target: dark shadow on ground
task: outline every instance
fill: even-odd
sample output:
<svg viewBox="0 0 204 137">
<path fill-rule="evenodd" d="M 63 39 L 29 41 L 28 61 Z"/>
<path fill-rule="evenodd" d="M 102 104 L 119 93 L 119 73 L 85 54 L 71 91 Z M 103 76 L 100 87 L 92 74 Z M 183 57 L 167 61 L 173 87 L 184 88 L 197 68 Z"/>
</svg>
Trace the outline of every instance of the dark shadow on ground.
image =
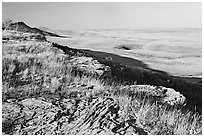
<svg viewBox="0 0 204 137">
<path fill-rule="evenodd" d="M 202 113 L 202 79 L 196 78 L 190 78 L 178 77 L 172 76 L 167 73 L 163 71 L 153 69 L 149 68 L 147 64 L 146 64 L 141 61 L 126 57 L 124 57 L 117 55 L 109 53 L 82 49 L 75 49 L 64 46 L 59 45 L 57 44 L 53 44 L 53 46 L 62 49 L 66 54 L 73 55 L 77 53 L 78 52 L 82 53 L 83 55 L 92 57 L 96 59 L 101 63 L 111 67 L 112 72 L 112 76 L 111 80 L 119 82 L 122 84 L 135 84 L 133 83 L 141 84 L 145 84 L 158 86 L 162 86 L 175 89 L 175 90 L 180 92 L 181 93 L 185 96 L 187 101 L 186 103 L 186 107 L 192 109 L 190 110 L 196 111 L 200 113 Z"/>
</svg>

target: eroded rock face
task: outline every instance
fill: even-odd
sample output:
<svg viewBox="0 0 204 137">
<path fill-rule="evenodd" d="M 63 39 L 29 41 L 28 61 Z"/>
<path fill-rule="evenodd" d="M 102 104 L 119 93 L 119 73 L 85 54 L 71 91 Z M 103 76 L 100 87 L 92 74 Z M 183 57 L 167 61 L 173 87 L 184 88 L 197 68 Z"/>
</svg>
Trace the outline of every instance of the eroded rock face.
<svg viewBox="0 0 204 137">
<path fill-rule="evenodd" d="M 98 97 L 81 98 L 65 99 L 53 99 L 45 102 L 43 98 L 34 99 L 36 98 L 31 98 L 20 101 L 18 104 L 9 104 L 9 108 L 5 102 L 2 107 L 4 111 L 3 112 L 3 133 L 10 134 L 18 134 L 45 135 L 43 134 L 52 135 L 63 135 L 67 134 L 78 135 L 88 135 L 105 134 L 109 135 L 120 134 L 148 134 L 148 132 L 143 129 L 136 124 L 136 119 L 130 116 L 120 112 L 124 111 L 122 107 L 119 106 L 113 98 L 107 97 L 102 98 Z M 6 127 L 6 122 L 10 120 L 10 128 Z"/>
<path fill-rule="evenodd" d="M 162 86 L 158 86 L 142 85 L 132 85 L 128 86 L 125 86 L 121 88 L 121 92 L 127 93 L 131 95 L 137 94 L 140 93 L 145 96 L 151 96 L 157 98 L 159 102 L 163 103 L 167 103 L 169 105 L 183 105 L 185 102 L 186 98 L 180 93 L 171 88 L 167 88 Z"/>
<path fill-rule="evenodd" d="M 83 73 L 87 73 L 99 76 L 106 77 L 111 77 L 111 70 L 109 66 L 104 66 L 106 65 L 101 64 L 96 60 L 92 59 L 94 58 L 88 57 L 84 57 L 84 56 L 82 57 L 72 57 L 74 58 L 69 61 L 72 63 L 73 67 L 75 67 L 77 70 L 82 72 Z"/>
</svg>

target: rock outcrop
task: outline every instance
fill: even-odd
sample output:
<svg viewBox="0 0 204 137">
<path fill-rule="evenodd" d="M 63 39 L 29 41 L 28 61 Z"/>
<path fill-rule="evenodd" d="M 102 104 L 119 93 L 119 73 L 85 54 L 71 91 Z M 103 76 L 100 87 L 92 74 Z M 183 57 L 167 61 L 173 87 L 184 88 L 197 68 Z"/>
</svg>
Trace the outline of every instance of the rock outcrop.
<svg viewBox="0 0 204 137">
<path fill-rule="evenodd" d="M 175 105 L 182 105 L 184 104 L 186 99 L 181 93 L 177 92 L 173 89 L 171 88 L 167 88 L 162 86 L 158 86 L 142 85 L 129 85 L 131 86 L 126 86 L 122 87 L 120 92 L 123 92 L 127 94 L 127 93 L 131 96 L 132 96 L 140 94 L 144 96 L 150 96 L 157 99 L 157 101 L 161 103 L 165 103 L 172 106 Z"/>
<path fill-rule="evenodd" d="M 111 70 L 109 66 L 104 66 L 106 65 L 101 64 L 96 60 L 94 60 L 94 59 L 90 57 L 86 57 L 82 56 L 83 57 L 72 57 L 74 58 L 69 61 L 71 62 L 73 67 L 77 70 L 77 72 L 85 73 L 94 75 L 101 77 L 105 77 L 110 78 L 111 76 Z"/>
<path fill-rule="evenodd" d="M 128 135 L 139 134 L 145 135 L 149 133 L 144 129 L 136 124 L 136 119 L 130 115 L 127 116 L 123 111 L 123 108 L 119 106 L 114 98 L 108 97 L 103 98 L 97 97 L 91 97 L 87 98 L 82 98 L 62 99 L 62 100 L 58 98 L 52 99 L 47 102 L 44 98 L 39 98 L 37 99 L 33 98 L 25 99 L 21 101 L 17 104 L 13 103 L 9 104 L 7 103 L 3 103 L 3 131 L 6 131 L 10 134 L 29 135 L 63 135 L 67 134 L 76 135 L 97 135 L 95 134 L 104 135 L 112 135 L 117 134 L 119 135 L 130 134 Z"/>
</svg>

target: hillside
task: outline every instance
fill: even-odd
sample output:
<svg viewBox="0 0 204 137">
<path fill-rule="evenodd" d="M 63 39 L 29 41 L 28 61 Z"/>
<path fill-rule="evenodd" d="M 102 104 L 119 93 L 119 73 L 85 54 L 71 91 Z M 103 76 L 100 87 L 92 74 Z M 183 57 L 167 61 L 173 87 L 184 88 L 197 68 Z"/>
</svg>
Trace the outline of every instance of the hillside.
<svg viewBox="0 0 204 137">
<path fill-rule="evenodd" d="M 146 64 L 141 61 L 126 57 L 124 57 L 117 55 L 109 53 L 96 51 L 81 49 L 71 49 L 76 53 L 79 51 L 85 55 L 88 56 L 92 57 L 97 60 L 101 63 L 111 67 L 112 72 L 112 76 L 111 79 L 120 83 L 135 84 L 133 83 L 141 84 L 145 84 L 159 86 L 163 86 L 167 87 L 172 88 L 182 93 L 187 99 L 186 101 L 187 103 L 185 107 L 186 108 L 202 113 L 202 79 L 198 78 L 198 79 L 194 78 L 178 77 L 172 76 L 167 73 L 162 71 L 149 68 Z M 56 44 L 54 46 L 58 48 L 63 50 L 65 53 L 69 53 L 71 48 L 64 46 Z"/>
<path fill-rule="evenodd" d="M 60 37 L 62 37 L 54 33 L 49 32 L 49 31 L 33 27 L 33 28 L 29 26 L 23 22 L 11 22 L 7 27 L 6 29 L 3 25 L 2 29 L 5 30 L 3 29 L 12 30 L 24 32 L 33 33 L 38 33 L 43 35 L 46 36 Z"/>
<path fill-rule="evenodd" d="M 93 57 L 93 54 L 80 50 L 70 48 L 47 41 L 43 34 L 38 34 L 32 29 L 27 32 L 27 26 L 25 31 L 21 27 L 21 31 L 7 30 L 2 32 L 3 39 L 2 50 L 2 130 L 3 134 L 18 135 L 78 135 L 106 135 L 149 135 L 154 134 L 159 135 L 180 134 L 178 135 L 194 134 L 192 135 L 202 134 L 202 119 L 200 114 L 182 108 L 188 103 L 188 98 L 179 91 L 175 91 L 174 89 L 156 85 L 148 85 L 132 83 L 126 83 L 118 81 L 114 78 L 116 72 L 120 72 L 122 66 L 109 62 L 102 62 L 99 58 Z"/>
</svg>

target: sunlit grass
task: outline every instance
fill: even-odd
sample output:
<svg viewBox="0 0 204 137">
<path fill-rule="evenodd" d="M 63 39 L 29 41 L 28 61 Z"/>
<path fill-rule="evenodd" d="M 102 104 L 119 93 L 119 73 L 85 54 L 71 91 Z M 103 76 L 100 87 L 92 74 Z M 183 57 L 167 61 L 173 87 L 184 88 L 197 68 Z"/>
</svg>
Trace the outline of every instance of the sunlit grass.
<svg viewBox="0 0 204 137">
<path fill-rule="evenodd" d="M 202 120 L 200 114 L 189 112 L 184 113 L 181 109 L 173 108 L 175 107 L 170 108 L 166 105 L 162 105 L 160 104 L 150 96 L 148 96 L 148 89 L 134 89 L 134 96 L 130 95 L 131 93 L 127 90 L 122 88 L 126 85 L 121 85 L 118 83 L 109 83 L 111 82 L 99 78 L 92 74 L 87 75 L 86 73 L 79 75 L 74 74 L 72 64 L 69 62 L 70 56 L 64 54 L 61 50 L 52 47 L 51 43 L 47 42 L 43 42 L 29 41 L 30 42 L 14 43 L 16 44 L 3 43 L 2 70 L 3 79 L 2 88 L 2 93 L 3 101 L 10 99 L 16 99 L 27 98 L 31 96 L 47 94 L 48 93 L 56 95 L 58 93 L 64 93 L 66 98 L 72 92 L 85 92 L 84 97 L 89 97 L 93 96 L 98 97 L 112 97 L 121 107 L 121 118 L 125 119 L 129 116 L 135 117 L 137 126 L 145 129 L 152 134 L 158 134 L 193 135 L 202 134 Z"/>
</svg>

